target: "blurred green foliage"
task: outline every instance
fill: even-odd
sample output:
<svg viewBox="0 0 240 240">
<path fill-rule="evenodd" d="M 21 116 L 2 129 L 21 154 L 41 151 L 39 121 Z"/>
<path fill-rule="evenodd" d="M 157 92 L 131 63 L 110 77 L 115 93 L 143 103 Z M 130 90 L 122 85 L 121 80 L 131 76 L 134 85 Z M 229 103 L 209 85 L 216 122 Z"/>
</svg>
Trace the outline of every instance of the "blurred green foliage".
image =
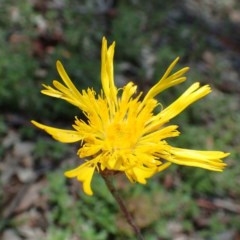
<svg viewBox="0 0 240 240">
<path fill-rule="evenodd" d="M 92 185 L 99 186 L 94 188 L 96 194 L 92 197 L 82 195 L 81 199 L 76 195 L 77 199 L 69 197 L 69 192 L 65 183 L 65 179 L 60 171 L 58 171 L 48 176 L 49 185 L 45 192 L 48 197 L 51 208 L 48 215 L 49 219 L 50 229 L 56 228 L 56 226 L 66 229 L 66 230 L 63 234 L 70 232 L 72 236 L 77 236 L 83 239 L 89 240 L 93 239 L 100 240 L 106 239 L 109 234 L 115 234 L 116 232 L 115 219 L 114 214 L 116 214 L 116 205 L 110 194 L 104 185 L 100 178 L 96 178 Z M 51 235 L 51 231 L 48 233 Z"/>
<path fill-rule="evenodd" d="M 21 3 L 15 4 L 11 1 L 6 1 L 1 4 L 0 25 L 0 43 L 2 47 L 0 54 L 0 76 L 1 80 L 0 91 L 0 108 L 6 111 L 20 111 L 26 115 L 38 118 L 65 119 L 79 112 L 62 101 L 42 96 L 40 92 L 42 83 L 51 84 L 53 79 L 59 79 L 55 66 L 56 60 L 61 60 L 75 84 L 81 89 L 92 87 L 98 90 L 100 86 L 100 49 L 102 36 L 106 36 L 111 43 L 114 39 L 117 43 L 116 52 L 116 68 L 118 73 L 118 64 L 127 63 L 134 71 L 134 79 L 145 89 L 144 81 L 148 80 L 156 82 L 172 60 L 178 55 L 185 56 L 187 48 L 183 44 L 189 44 L 189 37 L 192 33 L 192 25 L 184 22 L 180 25 L 181 29 L 177 32 L 175 24 L 181 16 L 174 15 L 177 5 L 161 3 L 157 1 L 146 2 L 124 1 L 119 2 L 116 9 L 107 1 L 98 4 L 94 1 L 66 1 L 65 6 L 57 5 L 46 10 L 44 3 L 36 8 L 30 4 Z M 153 77 L 146 79 L 145 66 L 143 50 L 146 46 L 157 59 Z M 152 17 L 153 9 L 162 9 Z M 198 37 L 198 42 L 202 41 Z"/>
</svg>

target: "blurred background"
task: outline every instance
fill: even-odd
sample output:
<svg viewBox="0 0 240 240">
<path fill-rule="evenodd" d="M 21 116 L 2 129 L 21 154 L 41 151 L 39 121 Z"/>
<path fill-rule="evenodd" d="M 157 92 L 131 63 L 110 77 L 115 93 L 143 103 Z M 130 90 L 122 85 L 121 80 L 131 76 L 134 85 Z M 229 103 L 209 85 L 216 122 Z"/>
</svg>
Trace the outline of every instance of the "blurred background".
<svg viewBox="0 0 240 240">
<path fill-rule="evenodd" d="M 53 79 L 60 79 L 55 68 L 56 60 L 61 60 L 74 83 L 80 90 L 88 87 L 100 90 L 100 50 L 102 37 L 106 36 L 109 42 L 116 41 L 115 66 L 115 83 L 119 88 L 129 81 L 135 82 L 139 87 L 139 91 L 145 92 L 158 81 L 168 66 L 179 55 L 181 60 L 175 70 L 188 65 L 191 68 L 186 82 L 167 91 L 160 95 L 159 99 L 164 106 L 172 102 L 193 82 L 199 81 L 203 84 L 210 84 L 213 90 L 210 95 L 189 107 L 180 117 L 175 118 L 172 122 L 179 125 L 182 135 L 177 139 L 172 139 L 171 144 L 178 147 L 207 150 L 221 150 L 232 154 L 226 161 L 228 166 L 222 174 L 199 169 L 177 166 L 173 166 L 149 180 L 147 185 L 131 184 L 122 176 L 117 176 L 115 183 L 146 239 L 153 240 L 240 240 L 240 166 L 239 162 L 240 138 L 240 2 L 236 0 L 184 0 L 180 1 L 102 0 L 30 0 L 23 1 L 0 0 L 0 163 L 0 240 L 90 240 L 135 239 L 132 231 L 123 217 L 100 177 L 96 173 L 92 185 L 95 193 L 93 197 L 88 197 L 82 192 L 81 185 L 75 180 L 67 180 L 63 175 L 64 171 L 74 167 L 80 163 L 75 153 L 80 144 L 65 145 L 54 141 L 46 134 L 29 124 L 31 119 L 61 128 L 70 128 L 75 116 L 81 117 L 79 110 L 63 101 L 45 96 L 40 93 L 43 84 L 50 84 Z"/>
</svg>

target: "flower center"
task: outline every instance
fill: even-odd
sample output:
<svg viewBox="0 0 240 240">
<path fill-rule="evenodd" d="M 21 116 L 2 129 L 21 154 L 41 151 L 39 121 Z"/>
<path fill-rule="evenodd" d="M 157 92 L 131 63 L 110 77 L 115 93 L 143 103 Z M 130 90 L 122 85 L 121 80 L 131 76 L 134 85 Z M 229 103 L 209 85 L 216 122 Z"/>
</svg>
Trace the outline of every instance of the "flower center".
<svg viewBox="0 0 240 240">
<path fill-rule="evenodd" d="M 110 150 L 132 150 L 133 148 L 136 143 L 136 136 L 134 133 L 134 126 L 129 126 L 131 125 L 126 123 L 128 122 L 120 122 L 122 123 L 116 122 L 118 123 L 112 123 L 107 127 L 106 134 L 106 141 L 108 142 L 108 146 L 112 149 Z"/>
</svg>

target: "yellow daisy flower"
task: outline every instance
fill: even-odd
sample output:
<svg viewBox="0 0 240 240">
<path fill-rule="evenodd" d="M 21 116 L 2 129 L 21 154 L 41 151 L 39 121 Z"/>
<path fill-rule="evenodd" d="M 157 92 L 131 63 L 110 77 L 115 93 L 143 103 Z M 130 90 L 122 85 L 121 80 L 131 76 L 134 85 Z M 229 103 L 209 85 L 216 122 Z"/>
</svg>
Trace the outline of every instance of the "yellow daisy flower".
<svg viewBox="0 0 240 240">
<path fill-rule="evenodd" d="M 162 105 L 154 98 L 161 92 L 168 88 L 183 82 L 187 79 L 183 75 L 190 69 L 186 67 L 172 74 L 171 73 L 178 60 L 178 58 L 173 61 L 163 76 L 148 92 L 144 97 L 141 93 L 137 93 L 137 86 L 130 82 L 122 88 L 116 88 L 114 81 L 114 71 L 113 62 L 115 42 L 108 48 L 107 41 L 104 37 L 102 41 L 101 62 L 101 75 L 102 91 L 97 95 L 93 89 L 82 90 L 80 93 L 70 79 L 64 69 L 61 63 L 57 60 L 57 69 L 64 83 L 54 80 L 53 87 L 44 85 L 45 89 L 41 93 L 54 97 L 63 99 L 76 106 L 83 112 L 87 120 L 85 121 L 76 117 L 75 122 L 72 126 L 74 130 L 66 130 L 50 127 L 34 121 L 31 122 L 39 128 L 44 130 L 57 140 L 61 142 L 68 143 L 80 141 L 80 147 L 77 154 L 85 162 L 73 170 L 65 171 L 65 176 L 71 178 L 75 177 L 83 183 L 83 189 L 86 194 L 92 195 L 91 182 L 94 172 L 97 171 L 103 174 L 112 174 L 116 172 L 124 172 L 130 181 L 145 184 L 147 179 L 170 166 L 172 163 L 203 168 L 215 171 L 222 171 L 226 165 L 221 159 L 230 154 L 218 151 L 203 151 L 184 149 L 171 146 L 166 140 L 167 138 L 179 136 L 178 125 L 166 125 L 169 121 L 184 110 L 188 106 L 211 92 L 211 88 L 207 85 L 200 87 L 200 83 L 194 83 L 176 100 L 166 108 L 156 111 Z"/>
</svg>

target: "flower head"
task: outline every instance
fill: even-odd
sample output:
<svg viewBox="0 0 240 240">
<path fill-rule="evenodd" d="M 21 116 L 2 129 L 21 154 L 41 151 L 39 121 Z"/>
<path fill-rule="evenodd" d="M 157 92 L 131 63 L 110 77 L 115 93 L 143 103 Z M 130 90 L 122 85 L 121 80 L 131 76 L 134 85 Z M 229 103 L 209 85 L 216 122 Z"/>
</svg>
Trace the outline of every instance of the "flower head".
<svg viewBox="0 0 240 240">
<path fill-rule="evenodd" d="M 200 83 L 194 83 L 176 100 L 166 108 L 156 111 L 162 105 L 154 98 L 161 92 L 168 88 L 185 81 L 187 79 L 183 75 L 188 71 L 187 67 L 183 68 L 175 73 L 171 73 L 178 60 L 178 58 L 172 62 L 163 76 L 148 92 L 144 97 L 141 93 L 137 93 L 137 86 L 130 82 L 122 88 L 116 88 L 114 81 L 114 72 L 113 61 L 115 42 L 108 49 L 107 45 L 107 41 L 104 37 L 102 41 L 101 62 L 101 75 L 102 91 L 97 95 L 93 89 L 82 90 L 80 93 L 70 79 L 64 69 L 61 63 L 57 60 L 57 69 L 64 83 L 54 80 L 53 87 L 44 85 L 44 89 L 41 93 L 54 97 L 63 99 L 74 105 L 80 109 L 86 117 L 87 120 L 83 120 L 76 117 L 75 122 L 72 126 L 74 130 L 65 130 L 51 127 L 32 121 L 34 125 L 44 130 L 57 140 L 61 142 L 68 143 L 80 141 L 80 147 L 77 153 L 80 158 L 84 160 L 84 163 L 72 170 L 65 172 L 65 176 L 71 178 L 75 177 L 83 183 L 83 189 L 86 194 L 92 195 L 91 183 L 92 177 L 95 171 L 102 172 L 124 172 L 130 181 L 145 184 L 147 179 L 170 166 L 172 163 L 203 168 L 215 171 L 222 171 L 226 164 L 220 160 L 229 154 L 218 151 L 203 151 L 184 149 L 171 146 L 166 140 L 169 138 L 176 137 L 180 134 L 177 125 L 166 125 L 170 120 L 180 113 L 187 107 L 194 102 L 207 95 L 211 90 L 208 85 L 200 87 Z"/>
</svg>

